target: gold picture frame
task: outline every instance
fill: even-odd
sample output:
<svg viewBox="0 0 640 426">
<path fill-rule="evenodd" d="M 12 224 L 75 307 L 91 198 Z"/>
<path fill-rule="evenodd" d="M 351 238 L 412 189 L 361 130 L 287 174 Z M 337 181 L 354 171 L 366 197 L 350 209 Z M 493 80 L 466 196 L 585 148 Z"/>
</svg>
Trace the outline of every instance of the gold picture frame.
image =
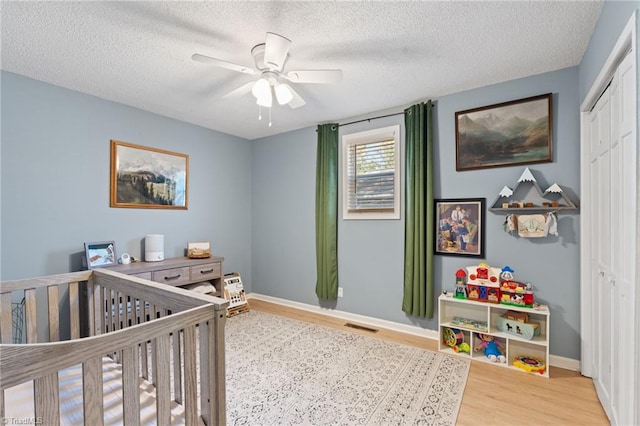
<svg viewBox="0 0 640 426">
<path fill-rule="evenodd" d="M 110 206 L 125 208 L 176 209 L 186 210 L 188 206 L 188 167 L 189 159 L 188 155 L 119 141 L 111 140 Z"/>
</svg>

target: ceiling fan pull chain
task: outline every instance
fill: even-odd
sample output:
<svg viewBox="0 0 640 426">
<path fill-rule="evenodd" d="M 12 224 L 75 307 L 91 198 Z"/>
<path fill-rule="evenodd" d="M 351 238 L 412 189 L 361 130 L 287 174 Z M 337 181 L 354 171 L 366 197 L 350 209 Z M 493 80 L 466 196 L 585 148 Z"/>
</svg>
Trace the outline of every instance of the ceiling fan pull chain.
<svg viewBox="0 0 640 426">
<path fill-rule="evenodd" d="M 272 125 L 271 115 L 272 113 L 272 108 L 269 108 L 269 122 L 268 126 L 271 127 Z"/>
<path fill-rule="evenodd" d="M 258 105 L 259 109 L 258 120 L 261 120 L 262 118 L 261 111 L 261 107 L 262 106 Z"/>
</svg>

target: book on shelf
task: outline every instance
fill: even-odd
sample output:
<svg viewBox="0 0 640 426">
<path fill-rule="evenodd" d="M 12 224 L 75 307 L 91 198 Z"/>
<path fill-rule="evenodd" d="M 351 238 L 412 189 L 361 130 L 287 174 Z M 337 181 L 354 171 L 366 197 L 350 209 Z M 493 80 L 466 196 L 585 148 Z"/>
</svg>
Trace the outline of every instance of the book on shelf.
<svg viewBox="0 0 640 426">
<path fill-rule="evenodd" d="M 488 326 L 486 322 L 469 319 L 457 316 L 455 316 L 451 322 L 452 324 L 471 329 L 482 331 L 488 331 Z"/>
</svg>

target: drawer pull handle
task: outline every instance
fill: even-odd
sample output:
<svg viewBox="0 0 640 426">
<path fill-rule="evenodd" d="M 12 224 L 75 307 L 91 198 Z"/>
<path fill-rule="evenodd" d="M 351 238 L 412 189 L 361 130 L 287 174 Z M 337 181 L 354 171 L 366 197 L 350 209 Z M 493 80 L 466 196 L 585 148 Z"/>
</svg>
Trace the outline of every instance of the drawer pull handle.
<svg viewBox="0 0 640 426">
<path fill-rule="evenodd" d="M 214 270 L 214 268 L 212 268 L 207 270 L 203 270 L 199 271 L 202 273 L 200 274 L 205 274 L 212 273 Z"/>
<path fill-rule="evenodd" d="M 179 275 L 169 276 L 165 276 L 164 279 L 167 280 L 172 280 L 177 279 L 181 277 L 181 274 L 177 274 Z"/>
</svg>

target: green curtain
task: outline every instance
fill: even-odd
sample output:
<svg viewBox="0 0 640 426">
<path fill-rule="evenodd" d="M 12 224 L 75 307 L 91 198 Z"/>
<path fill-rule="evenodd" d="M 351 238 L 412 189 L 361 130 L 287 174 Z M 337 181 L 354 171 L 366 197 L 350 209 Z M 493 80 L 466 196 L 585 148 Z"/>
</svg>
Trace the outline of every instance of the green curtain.
<svg viewBox="0 0 640 426">
<path fill-rule="evenodd" d="M 320 299 L 331 300 L 336 300 L 338 292 L 337 230 L 338 220 L 338 124 L 325 124 L 318 126 L 317 132 L 318 136 L 317 149 L 316 184 L 316 253 L 317 273 L 316 294 Z"/>
<path fill-rule="evenodd" d="M 434 234 L 433 163 L 432 101 L 411 106 L 405 112 L 406 144 L 405 168 L 406 172 L 405 193 L 405 259 L 403 311 L 410 315 L 418 317 L 433 318 L 435 301 L 433 277 Z"/>
</svg>

